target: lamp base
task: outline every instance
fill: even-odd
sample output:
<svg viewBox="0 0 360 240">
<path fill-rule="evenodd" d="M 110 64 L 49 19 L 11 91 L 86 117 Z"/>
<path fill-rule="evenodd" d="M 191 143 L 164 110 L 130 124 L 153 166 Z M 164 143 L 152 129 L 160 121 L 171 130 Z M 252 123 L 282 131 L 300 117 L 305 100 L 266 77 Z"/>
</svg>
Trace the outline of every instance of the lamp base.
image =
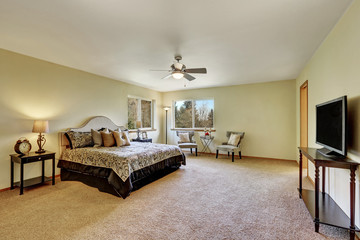
<svg viewBox="0 0 360 240">
<path fill-rule="evenodd" d="M 46 143 L 46 138 L 45 140 L 44 134 L 43 136 L 40 132 L 37 140 L 37 144 L 39 148 L 37 151 L 34 152 L 38 154 L 44 153 L 47 151 L 43 149 L 44 144 Z"/>
</svg>

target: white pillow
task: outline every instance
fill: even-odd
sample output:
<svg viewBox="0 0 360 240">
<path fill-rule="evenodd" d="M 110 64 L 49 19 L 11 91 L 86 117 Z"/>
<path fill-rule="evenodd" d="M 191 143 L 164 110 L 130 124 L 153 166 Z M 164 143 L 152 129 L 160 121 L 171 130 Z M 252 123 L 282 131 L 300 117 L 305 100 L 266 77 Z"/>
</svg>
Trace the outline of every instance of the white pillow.
<svg viewBox="0 0 360 240">
<path fill-rule="evenodd" d="M 180 142 L 187 143 L 189 143 L 190 142 L 189 133 L 179 133 Z"/>
<path fill-rule="evenodd" d="M 123 138 L 123 136 L 122 138 L 123 133 L 118 131 L 112 131 L 117 147 L 125 146 L 126 142 Z"/>
<path fill-rule="evenodd" d="M 127 130 L 123 130 L 121 131 L 122 133 L 122 138 L 123 138 L 125 142 L 124 146 L 130 146 L 130 139 L 128 134 L 129 134 Z"/>
<path fill-rule="evenodd" d="M 240 140 L 240 135 L 238 134 L 234 134 L 232 132 L 228 141 L 228 145 L 230 145 L 237 146 Z"/>
</svg>

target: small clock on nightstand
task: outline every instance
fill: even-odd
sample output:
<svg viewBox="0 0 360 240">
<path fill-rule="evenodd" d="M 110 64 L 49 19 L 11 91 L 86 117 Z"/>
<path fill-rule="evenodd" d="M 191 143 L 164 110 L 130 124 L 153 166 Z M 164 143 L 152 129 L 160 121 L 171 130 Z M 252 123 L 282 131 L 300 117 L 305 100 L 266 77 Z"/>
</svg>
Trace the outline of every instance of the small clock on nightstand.
<svg viewBox="0 0 360 240">
<path fill-rule="evenodd" d="M 28 154 L 30 151 L 32 147 L 28 139 L 22 137 L 22 138 L 19 139 L 16 143 L 14 147 L 15 152 L 19 154 Z"/>
</svg>

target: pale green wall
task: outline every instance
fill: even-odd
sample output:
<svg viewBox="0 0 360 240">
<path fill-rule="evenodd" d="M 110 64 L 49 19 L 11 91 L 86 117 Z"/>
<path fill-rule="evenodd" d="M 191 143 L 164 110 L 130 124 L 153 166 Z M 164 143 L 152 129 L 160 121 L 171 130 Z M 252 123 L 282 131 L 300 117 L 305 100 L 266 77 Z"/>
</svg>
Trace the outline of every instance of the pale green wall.
<svg viewBox="0 0 360 240">
<path fill-rule="evenodd" d="M 294 160 L 296 159 L 295 148 L 295 104 L 295 80 L 287 80 L 267 83 L 251 84 L 223 87 L 167 92 L 163 94 L 163 101 L 164 105 L 172 106 L 173 100 L 214 98 L 214 119 L 216 132 L 213 134 L 215 138 L 211 146 L 213 153 L 216 146 L 227 140 L 226 135 L 226 131 L 230 130 L 237 131 L 245 131 L 245 137 L 242 143 L 242 154 L 248 156 L 275 158 Z M 173 114 L 169 114 L 170 116 L 168 130 L 168 142 L 174 145 L 177 141 L 176 132 L 169 129 L 173 127 Z M 204 132 L 197 132 L 197 142 L 201 146 L 198 135 Z"/>
<path fill-rule="evenodd" d="M 160 127 L 163 123 L 163 115 L 161 97 L 161 93 L 81 71 L 54 64 L 0 49 L 0 189 L 10 187 L 10 164 L 8 154 L 14 153 L 13 147 L 18 137 L 27 137 L 33 146 L 33 150 L 37 150 L 36 138 L 37 134 L 31 132 L 34 119 L 49 119 L 50 133 L 46 135 L 47 142 L 45 146 L 47 150 L 59 152 L 58 141 L 58 132 L 71 127 L 77 127 L 90 117 L 101 115 L 107 116 L 119 125 L 127 125 L 127 96 L 132 95 L 156 100 L 155 119 L 155 126 L 158 130 L 154 132 L 149 132 L 149 137 L 153 138 L 155 142 L 161 142 Z M 26 165 L 25 172 L 25 178 L 36 176 L 40 174 L 40 164 L 35 163 Z M 19 178 L 19 169 L 16 165 L 15 180 Z M 50 175 L 50 161 L 47 165 L 47 175 Z"/>
<path fill-rule="evenodd" d="M 297 113 L 297 146 L 300 142 L 299 125 L 299 88 L 304 81 L 308 80 L 308 106 L 309 112 L 308 125 L 308 141 L 309 147 L 322 147 L 315 144 L 315 105 L 344 95 L 348 95 L 349 138 L 348 157 L 356 161 L 360 161 L 360 64 L 360 1 L 356 0 L 332 31 L 308 63 L 299 76 L 296 81 L 296 96 L 297 101 L 296 105 Z M 327 191 L 338 203 L 343 208 L 348 215 L 349 211 L 349 171 L 328 169 L 327 173 Z M 357 226 L 360 226 L 359 215 L 359 181 L 357 180 L 357 191 L 356 220 Z M 314 179 L 314 167 L 310 163 L 309 170 L 311 178 Z M 356 178 L 359 179 L 359 171 Z"/>
</svg>

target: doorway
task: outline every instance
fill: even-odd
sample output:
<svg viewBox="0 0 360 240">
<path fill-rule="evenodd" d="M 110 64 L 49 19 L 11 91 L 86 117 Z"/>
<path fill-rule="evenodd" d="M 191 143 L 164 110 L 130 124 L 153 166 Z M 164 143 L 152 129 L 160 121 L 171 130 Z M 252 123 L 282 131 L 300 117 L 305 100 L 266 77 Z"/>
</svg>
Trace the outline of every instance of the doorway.
<svg viewBox="0 0 360 240">
<path fill-rule="evenodd" d="M 308 81 L 305 81 L 300 87 L 300 146 L 303 147 L 308 147 Z M 308 168 L 308 160 L 304 155 L 303 157 L 303 168 L 309 169 Z M 308 172 L 307 170 L 307 175 L 309 175 Z"/>
</svg>

